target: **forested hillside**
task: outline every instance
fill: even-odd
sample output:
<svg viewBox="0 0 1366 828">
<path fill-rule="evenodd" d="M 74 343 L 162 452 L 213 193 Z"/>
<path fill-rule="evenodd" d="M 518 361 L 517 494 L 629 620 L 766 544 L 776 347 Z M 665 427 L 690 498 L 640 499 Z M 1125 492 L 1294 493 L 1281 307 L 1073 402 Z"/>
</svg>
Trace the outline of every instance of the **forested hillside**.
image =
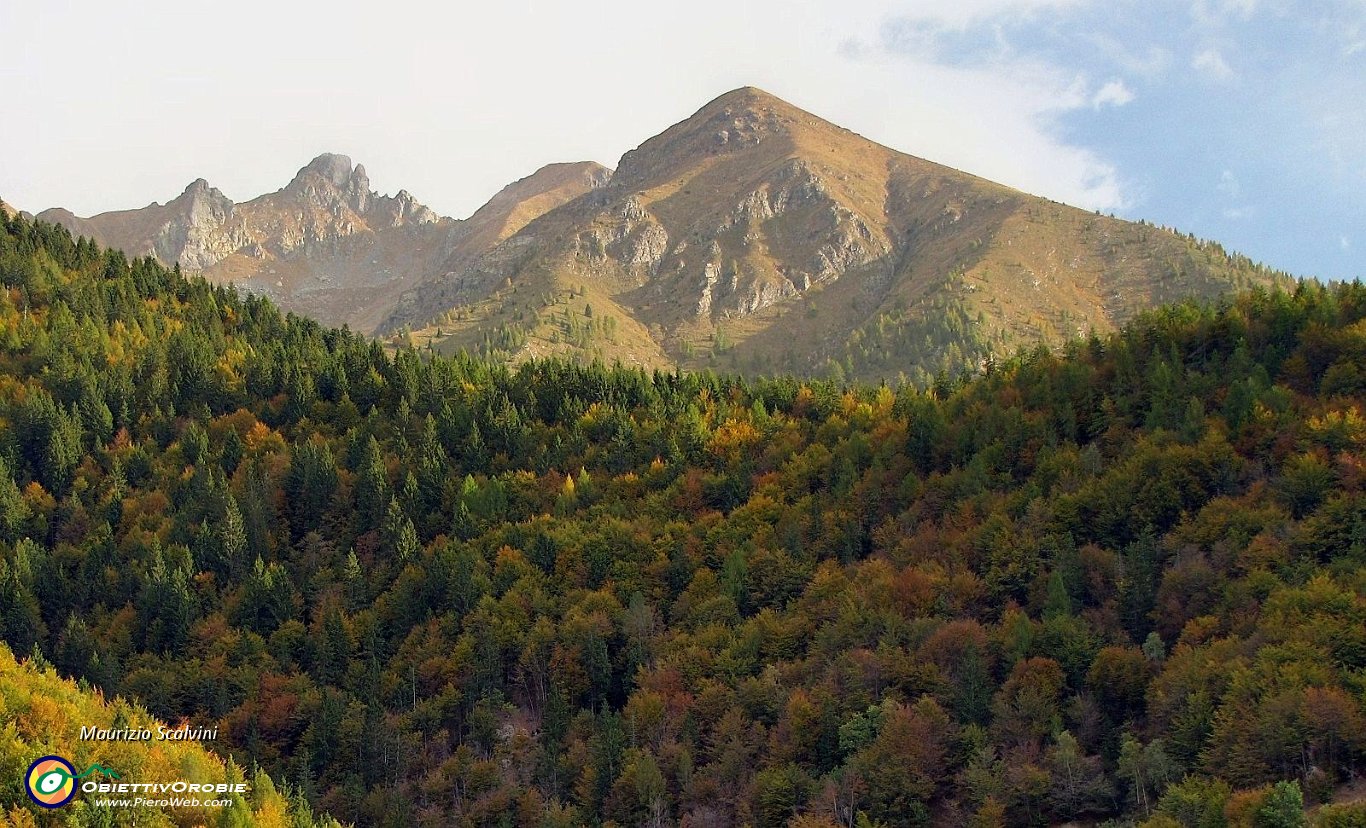
<svg viewBox="0 0 1366 828">
<path fill-rule="evenodd" d="M 161 719 L 222 724 L 218 745 L 244 768 L 256 763 L 341 821 L 391 825 L 991 826 L 1130 819 L 1154 825 L 1289 825 L 1361 770 L 1366 741 L 1366 287 L 1302 285 L 1295 294 L 1249 293 L 1215 310 L 1186 305 L 1142 316 L 1117 335 L 988 365 L 983 376 L 917 390 L 663 374 L 531 360 L 515 369 L 458 357 L 426 360 L 279 313 L 273 306 L 71 238 L 63 228 L 8 219 L 0 236 L 0 634 L 17 653 L 39 652 L 63 674 L 131 698 Z M 1316 810 L 1323 825 L 1361 825 L 1361 805 Z"/>
</svg>

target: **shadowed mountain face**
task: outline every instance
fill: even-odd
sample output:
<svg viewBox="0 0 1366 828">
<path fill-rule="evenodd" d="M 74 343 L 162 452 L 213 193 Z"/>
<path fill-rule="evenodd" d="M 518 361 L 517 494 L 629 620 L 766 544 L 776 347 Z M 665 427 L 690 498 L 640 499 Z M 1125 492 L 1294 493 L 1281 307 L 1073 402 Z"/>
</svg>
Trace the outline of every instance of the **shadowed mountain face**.
<svg viewBox="0 0 1366 828">
<path fill-rule="evenodd" d="M 448 352 L 465 349 L 516 361 L 554 353 L 648 366 L 911 379 L 920 383 L 1025 347 L 1113 329 L 1140 310 L 1187 297 L 1213 297 L 1244 286 L 1286 283 L 1290 280 L 1212 245 L 1164 229 L 1104 217 L 1032 196 L 881 146 L 751 87 L 727 93 L 622 157 L 615 173 L 595 163 L 551 164 L 503 189 L 467 220 L 440 218 L 403 190 L 391 197 L 372 192 L 364 168 L 339 155 L 320 155 L 281 190 L 238 205 L 200 179 L 166 205 L 80 218 L 62 209 L 39 215 L 132 255 L 148 255 L 268 294 L 289 310 Z"/>
<path fill-rule="evenodd" d="M 883 147 L 751 87 L 728 93 L 624 156 L 608 184 L 545 214 L 452 272 L 424 281 L 404 296 L 381 330 L 414 329 L 413 340 L 445 350 L 468 348 L 518 359 L 551 353 L 572 353 L 647 365 L 894 377 L 903 372 L 921 381 L 942 370 L 956 370 L 1018 347 L 1112 329 L 1139 310 L 1188 296 L 1212 296 L 1249 284 L 1270 284 L 1284 278 L 1176 233 L 1092 214 L 1032 196 Z"/>
<path fill-rule="evenodd" d="M 202 179 L 193 182 L 176 200 L 139 209 L 105 213 L 86 219 L 62 209 L 46 210 L 38 216 L 134 256 L 150 255 L 168 264 L 177 262 L 216 281 L 236 283 L 274 298 L 286 309 L 313 316 L 328 324 L 347 324 L 367 333 L 390 312 L 397 297 L 421 278 L 448 271 L 447 261 L 460 262 L 504 238 L 531 218 L 601 183 L 610 172 L 594 164 L 553 165 L 516 183 L 465 223 L 436 215 L 405 190 L 392 197 L 373 193 L 364 168 L 343 155 L 323 154 L 308 164 L 283 189 L 237 205 Z"/>
</svg>

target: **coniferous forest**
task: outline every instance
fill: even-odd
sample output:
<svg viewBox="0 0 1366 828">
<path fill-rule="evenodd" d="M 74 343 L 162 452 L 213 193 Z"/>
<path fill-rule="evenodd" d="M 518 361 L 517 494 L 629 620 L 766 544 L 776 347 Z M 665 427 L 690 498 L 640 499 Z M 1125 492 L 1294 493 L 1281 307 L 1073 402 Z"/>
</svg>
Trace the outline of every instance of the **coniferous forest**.
<svg viewBox="0 0 1366 828">
<path fill-rule="evenodd" d="M 1293 293 L 1247 292 L 1216 307 L 1181 305 L 1142 316 L 1119 334 L 1028 353 L 922 390 L 532 362 L 518 367 L 399 351 L 277 311 L 270 303 L 72 238 L 64 228 L 12 218 L 0 233 L 0 631 L 12 652 L 165 720 L 221 727 L 213 749 L 248 771 L 269 774 L 317 812 L 362 826 L 981 826 L 1079 823 L 1160 826 L 1366 825 L 1366 806 L 1332 802 L 1366 767 L 1366 286 L 1303 284 Z"/>
</svg>

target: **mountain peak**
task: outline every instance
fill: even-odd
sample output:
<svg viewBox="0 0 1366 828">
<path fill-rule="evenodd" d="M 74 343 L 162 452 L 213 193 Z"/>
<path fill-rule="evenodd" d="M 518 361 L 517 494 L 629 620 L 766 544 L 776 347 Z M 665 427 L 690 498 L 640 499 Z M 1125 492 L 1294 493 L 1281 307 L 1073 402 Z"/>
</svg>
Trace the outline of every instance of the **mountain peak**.
<svg viewBox="0 0 1366 828">
<path fill-rule="evenodd" d="M 817 123 L 819 119 L 761 89 L 747 85 L 728 92 L 707 103 L 687 119 L 674 125 L 623 156 L 613 180 L 624 185 L 639 187 L 653 174 L 663 173 L 667 175 L 706 158 L 751 150 L 765 143 L 774 146 L 790 143 L 789 139 L 806 124 Z"/>
<path fill-rule="evenodd" d="M 231 214 L 234 207 L 233 202 L 217 189 L 213 187 L 203 178 L 198 178 L 187 186 L 180 196 L 168 203 L 168 207 L 181 211 L 186 217 L 187 222 L 202 227 L 208 226 L 222 221 Z"/>
<path fill-rule="evenodd" d="M 792 105 L 765 90 L 752 86 L 744 86 L 729 91 L 719 96 L 704 106 L 703 110 L 719 106 L 751 105 L 764 106 L 779 105 L 785 107 L 791 107 Z"/>
<path fill-rule="evenodd" d="M 318 206 L 344 203 L 357 213 L 366 214 L 376 203 L 375 194 L 371 192 L 369 179 L 364 166 L 359 164 L 353 165 L 351 158 L 344 154 L 323 153 L 302 167 L 284 191 L 290 195 Z"/>
<path fill-rule="evenodd" d="M 203 197 L 216 192 L 204 178 L 198 178 L 189 184 L 181 194 L 180 198 L 188 198 Z"/>
<path fill-rule="evenodd" d="M 353 167 L 351 159 L 347 155 L 328 153 L 323 153 L 312 160 L 296 174 L 293 183 L 299 182 L 309 174 L 315 175 L 329 181 L 333 186 L 344 187 L 353 177 Z M 358 167 L 359 172 L 364 175 L 364 167 Z"/>
<path fill-rule="evenodd" d="M 746 120 L 756 124 L 767 121 L 771 125 L 801 121 L 816 120 L 815 116 L 788 102 L 762 89 L 751 86 L 745 86 L 727 92 L 710 101 L 698 110 L 688 121 L 707 120 L 717 118 Z"/>
</svg>

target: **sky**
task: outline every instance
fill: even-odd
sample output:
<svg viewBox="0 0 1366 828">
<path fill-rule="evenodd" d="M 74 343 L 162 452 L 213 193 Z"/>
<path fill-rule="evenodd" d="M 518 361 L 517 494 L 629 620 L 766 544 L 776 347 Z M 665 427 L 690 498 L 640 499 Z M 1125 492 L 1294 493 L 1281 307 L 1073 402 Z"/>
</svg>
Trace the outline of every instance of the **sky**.
<svg viewBox="0 0 1366 828">
<path fill-rule="evenodd" d="M 890 147 L 1076 206 L 1189 231 L 1292 274 L 1339 279 L 1366 277 L 1366 0 L 820 0 L 691 0 L 687 2 L 349 2 L 142 0 L 137 3 L 0 0 L 0 87 L 5 90 L 0 129 L 0 198 L 24 210 L 63 206 L 83 215 L 168 201 L 201 176 L 238 202 L 281 188 L 312 156 L 338 151 L 363 164 L 379 192 L 406 190 L 442 214 L 465 217 L 505 184 L 553 161 L 594 160 L 606 164 L 729 89 L 752 84 Z"/>
</svg>

